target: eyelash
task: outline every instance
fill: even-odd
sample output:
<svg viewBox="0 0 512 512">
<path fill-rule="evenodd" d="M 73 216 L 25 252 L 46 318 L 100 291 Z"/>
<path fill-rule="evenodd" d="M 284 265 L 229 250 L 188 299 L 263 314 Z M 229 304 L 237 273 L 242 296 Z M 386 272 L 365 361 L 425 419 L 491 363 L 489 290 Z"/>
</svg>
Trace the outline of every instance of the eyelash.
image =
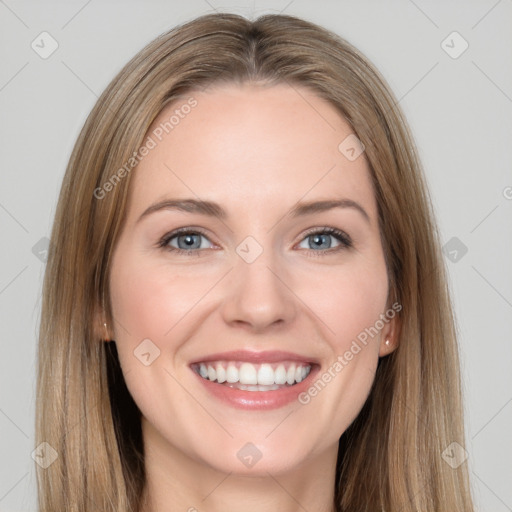
<svg viewBox="0 0 512 512">
<path fill-rule="evenodd" d="M 303 237 L 301 241 L 313 235 L 320 234 L 332 235 L 341 245 L 324 250 L 302 249 L 308 253 L 316 256 L 320 255 L 327 255 L 338 252 L 345 249 L 349 249 L 353 247 L 353 243 L 349 235 L 342 231 L 331 227 L 326 227 L 322 228 L 314 228 L 304 233 Z M 164 235 L 158 243 L 157 247 L 178 255 L 195 256 L 199 256 L 201 251 L 206 249 L 198 249 L 186 250 L 169 246 L 169 242 L 174 238 L 181 235 L 195 234 L 203 236 L 208 239 L 205 232 L 198 228 L 183 227 L 173 231 Z"/>
</svg>

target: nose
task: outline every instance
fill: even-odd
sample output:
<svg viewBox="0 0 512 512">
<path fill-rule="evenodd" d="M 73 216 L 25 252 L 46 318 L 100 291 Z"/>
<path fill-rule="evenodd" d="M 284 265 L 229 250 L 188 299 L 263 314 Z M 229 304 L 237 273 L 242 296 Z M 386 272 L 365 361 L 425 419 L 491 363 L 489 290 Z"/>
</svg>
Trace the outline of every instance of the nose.
<svg viewBox="0 0 512 512">
<path fill-rule="evenodd" d="M 297 314 L 297 299 L 294 295 L 283 270 L 278 268 L 275 261 L 264 252 L 256 261 L 249 263 L 239 258 L 225 285 L 227 291 L 222 308 L 222 314 L 225 322 L 233 326 L 242 326 L 258 333 L 270 327 L 292 322 Z"/>
</svg>

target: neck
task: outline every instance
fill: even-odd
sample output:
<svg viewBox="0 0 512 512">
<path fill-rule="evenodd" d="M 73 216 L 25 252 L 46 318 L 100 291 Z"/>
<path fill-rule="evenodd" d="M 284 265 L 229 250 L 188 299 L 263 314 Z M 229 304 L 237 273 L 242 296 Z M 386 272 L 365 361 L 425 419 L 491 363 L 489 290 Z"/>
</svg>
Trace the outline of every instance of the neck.
<svg viewBox="0 0 512 512">
<path fill-rule="evenodd" d="M 192 458 L 177 447 L 161 439 L 154 439 L 151 426 L 143 420 L 143 431 L 145 450 L 146 483 L 141 512 L 169 512 L 173 511 L 194 512 L 225 512 L 225 510 L 242 510 L 246 512 L 259 512 L 263 510 L 270 512 L 297 512 L 301 511 L 334 512 L 335 471 L 337 454 L 337 445 L 326 452 L 315 456 L 303 462 L 301 466 L 285 472 L 272 472 L 271 468 L 262 469 L 249 475 L 223 472 L 197 459 Z"/>
</svg>

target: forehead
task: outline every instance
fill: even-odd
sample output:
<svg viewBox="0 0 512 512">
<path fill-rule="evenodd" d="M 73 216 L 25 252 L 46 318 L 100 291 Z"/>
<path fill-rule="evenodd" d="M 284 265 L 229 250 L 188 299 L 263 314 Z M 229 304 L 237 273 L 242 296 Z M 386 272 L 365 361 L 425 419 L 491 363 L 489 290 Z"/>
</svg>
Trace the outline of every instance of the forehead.
<svg viewBox="0 0 512 512">
<path fill-rule="evenodd" d="M 345 196 L 363 202 L 370 214 L 375 214 L 375 205 L 368 166 L 363 154 L 355 160 L 349 160 L 338 146 L 354 131 L 331 104 L 304 87 L 285 85 L 230 84 L 212 87 L 205 91 L 194 91 L 167 106 L 155 120 L 147 134 L 154 146 L 137 166 L 132 183 L 133 213 L 147 207 L 149 203 L 169 197 L 198 197 L 220 202 L 227 210 L 241 208 L 249 209 L 274 208 L 280 205 L 290 207 L 301 199 L 310 200 Z"/>
</svg>

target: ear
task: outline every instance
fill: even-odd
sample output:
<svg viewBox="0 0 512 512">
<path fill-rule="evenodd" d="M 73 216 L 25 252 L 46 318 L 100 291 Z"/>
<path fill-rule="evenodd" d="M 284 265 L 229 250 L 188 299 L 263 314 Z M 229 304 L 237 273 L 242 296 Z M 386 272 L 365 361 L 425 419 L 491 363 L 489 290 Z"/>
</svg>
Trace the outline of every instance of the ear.
<svg viewBox="0 0 512 512">
<path fill-rule="evenodd" d="M 393 318 L 388 320 L 383 328 L 381 332 L 379 353 L 379 357 L 382 357 L 388 355 L 394 351 L 398 347 L 398 343 L 401 324 L 400 322 L 400 318 L 397 313 Z"/>
<path fill-rule="evenodd" d="M 105 311 L 99 304 L 96 304 L 94 311 L 93 327 L 94 337 L 96 340 L 105 342 L 112 341 L 114 337 L 112 326 L 108 323 Z"/>
</svg>

